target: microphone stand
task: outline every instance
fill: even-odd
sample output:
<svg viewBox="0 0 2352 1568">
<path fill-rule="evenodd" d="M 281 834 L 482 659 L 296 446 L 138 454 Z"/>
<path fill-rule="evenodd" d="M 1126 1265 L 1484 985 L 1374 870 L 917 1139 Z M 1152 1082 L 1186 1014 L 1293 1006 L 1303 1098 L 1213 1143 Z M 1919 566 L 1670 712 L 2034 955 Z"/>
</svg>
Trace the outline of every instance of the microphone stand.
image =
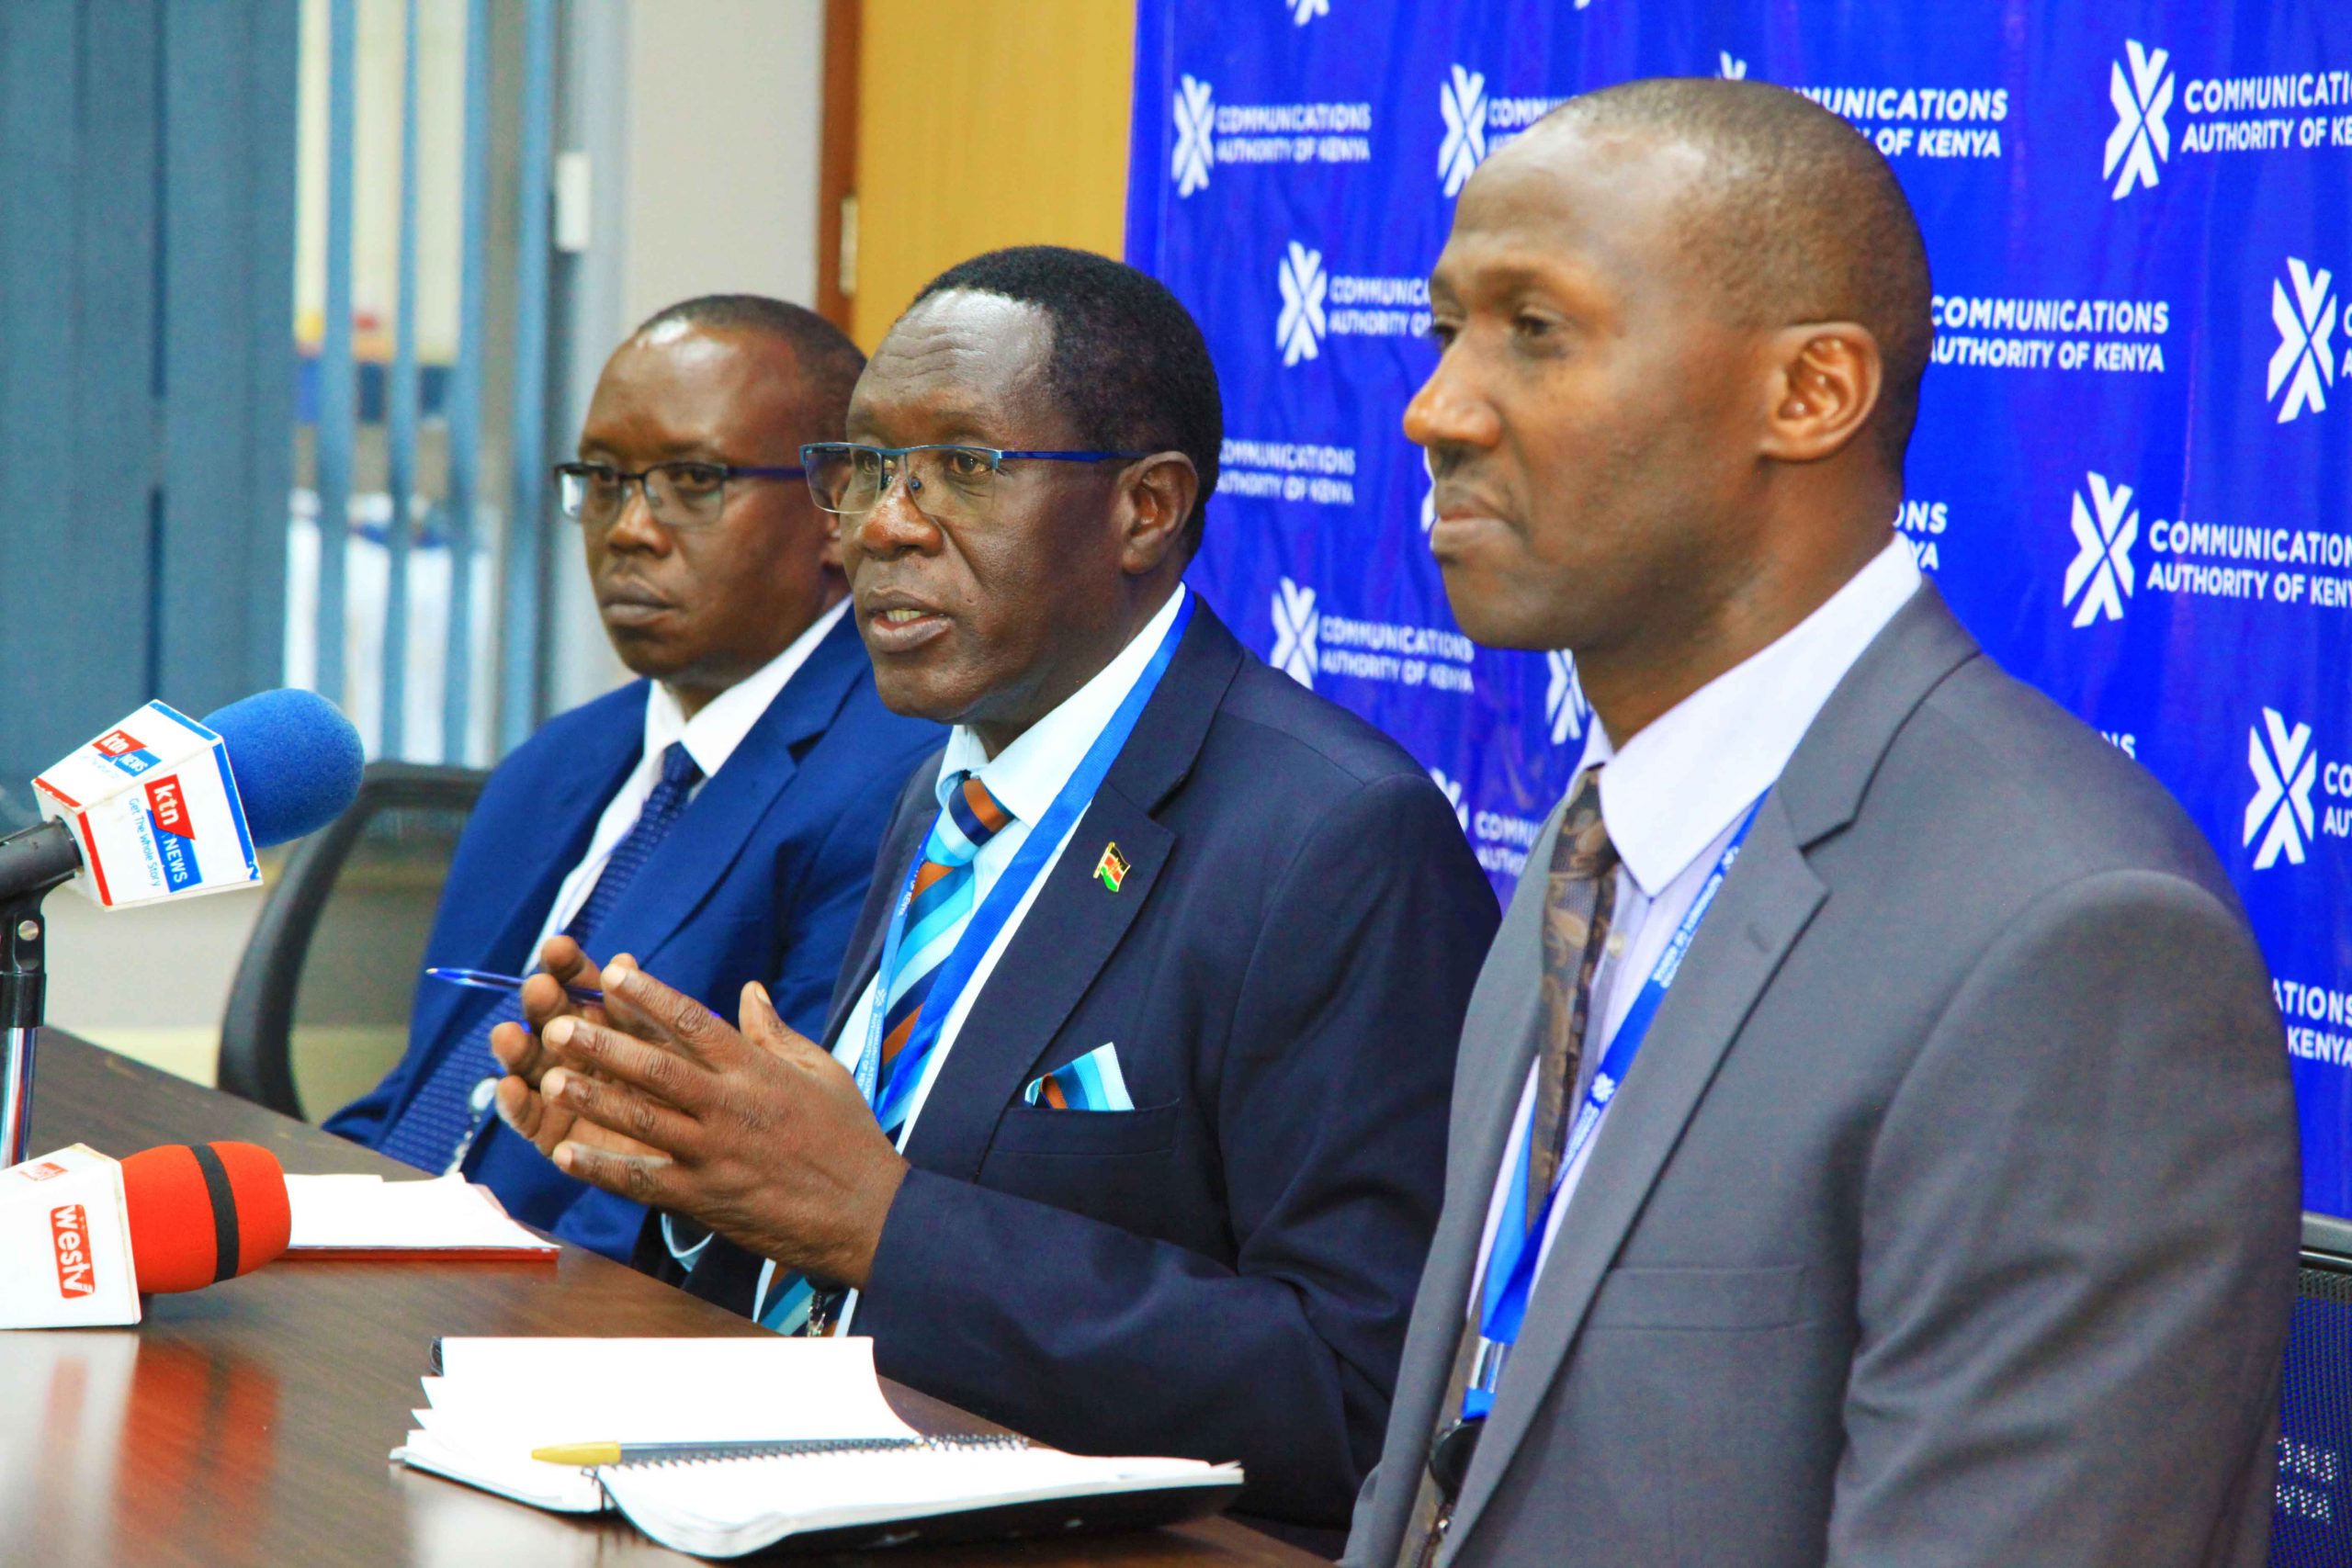
<svg viewBox="0 0 2352 1568">
<path fill-rule="evenodd" d="M 47 894 L 79 873 L 81 853 L 70 831 L 58 823 L 47 822 L 0 840 L 0 1169 L 22 1163 L 30 1156 L 31 1103 L 38 1033 L 44 1015 L 46 925 L 40 908 Z"/>
</svg>

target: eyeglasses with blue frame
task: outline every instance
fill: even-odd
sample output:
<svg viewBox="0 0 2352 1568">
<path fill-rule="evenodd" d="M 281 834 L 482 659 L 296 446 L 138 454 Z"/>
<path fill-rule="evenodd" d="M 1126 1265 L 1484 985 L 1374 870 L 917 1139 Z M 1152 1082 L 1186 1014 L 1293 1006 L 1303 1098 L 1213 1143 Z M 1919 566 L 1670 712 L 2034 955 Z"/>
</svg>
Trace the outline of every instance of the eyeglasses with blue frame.
<svg viewBox="0 0 2352 1568">
<path fill-rule="evenodd" d="M 849 443 L 820 443 L 802 446 L 800 454 L 812 500 L 820 510 L 849 518 L 862 518 L 880 503 L 894 479 L 901 482 L 910 502 L 928 518 L 945 523 L 985 521 L 990 513 L 1000 476 L 1008 462 L 1041 461 L 1094 463 L 1146 457 L 1150 452 L 1112 450 L 1018 450 L 964 445 L 932 444 L 893 448 Z"/>
</svg>

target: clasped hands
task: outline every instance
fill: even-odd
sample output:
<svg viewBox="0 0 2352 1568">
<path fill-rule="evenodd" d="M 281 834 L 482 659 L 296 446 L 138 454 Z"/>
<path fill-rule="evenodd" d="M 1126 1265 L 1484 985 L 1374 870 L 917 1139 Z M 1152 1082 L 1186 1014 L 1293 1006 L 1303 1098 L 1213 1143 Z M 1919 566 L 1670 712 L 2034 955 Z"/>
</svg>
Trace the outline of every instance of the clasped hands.
<svg viewBox="0 0 2352 1568">
<path fill-rule="evenodd" d="M 642 971 L 625 953 L 599 970 L 572 940 L 557 936 L 542 951 L 544 972 L 529 977 L 520 996 L 528 1027 L 508 1021 L 492 1030 L 492 1048 L 508 1072 L 496 1092 L 500 1117 L 569 1174 L 645 1205 L 695 1219 L 752 1252 L 839 1286 L 865 1284 L 889 1208 L 908 1168 L 882 1132 L 852 1076 L 824 1050 L 781 1021 L 764 987 L 747 984 L 741 997 L 741 1030 Z M 571 1001 L 565 987 L 602 987 L 603 1006 Z"/>
</svg>

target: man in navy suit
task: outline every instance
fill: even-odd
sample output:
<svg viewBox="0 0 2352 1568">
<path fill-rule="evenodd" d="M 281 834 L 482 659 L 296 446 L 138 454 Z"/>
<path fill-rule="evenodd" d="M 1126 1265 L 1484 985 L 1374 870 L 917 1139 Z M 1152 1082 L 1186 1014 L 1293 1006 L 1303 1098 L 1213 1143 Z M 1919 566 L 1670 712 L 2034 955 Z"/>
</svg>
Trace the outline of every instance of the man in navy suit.
<svg viewBox="0 0 2352 1568">
<path fill-rule="evenodd" d="M 884 703 L 956 725 L 942 758 L 907 785 L 818 1046 L 751 989 L 739 1034 L 631 964 L 607 968 L 610 1010 L 560 1011 L 552 983 L 532 999 L 539 1039 L 513 1031 L 500 1110 L 571 1172 L 673 1216 L 647 1233 L 694 1292 L 785 1328 L 825 1325 L 872 1337 L 882 1372 L 1066 1449 L 1242 1461 L 1248 1513 L 1332 1547 L 1382 1432 L 1413 1288 L 1441 1191 L 1452 1038 L 1498 913 L 1450 806 L 1421 767 L 1382 734 L 1261 663 L 1182 581 L 1215 486 L 1222 424 L 1215 374 L 1196 324 L 1159 283 L 1104 257 L 1045 247 L 992 253 L 944 274 L 892 329 L 852 400 L 847 445 L 804 453 L 818 500 L 843 517 L 843 558 Z"/>
<path fill-rule="evenodd" d="M 605 626 L 621 660 L 643 679 L 552 720 L 494 771 L 460 841 L 424 957 L 427 964 L 520 973 L 543 958 L 567 977 L 596 967 L 585 954 L 633 953 L 688 993 L 725 1008 L 747 981 L 765 981 L 783 1017 L 819 1028 L 899 785 L 943 732 L 883 708 L 847 604 L 833 523 L 812 506 L 796 460 L 800 444 L 837 434 L 863 356 L 839 331 L 804 309 L 753 296 L 692 299 L 659 313 L 617 350 L 601 375 L 573 462 L 558 470 L 563 510 L 578 525 Z M 327 1122 L 329 1129 L 435 1172 L 459 1168 L 492 1189 L 516 1217 L 616 1258 L 628 1258 L 642 1224 L 641 1206 L 565 1176 L 488 1114 L 499 1067 L 488 1043 L 494 1025 L 520 1015 L 510 999 L 421 981 L 406 1055 L 376 1089 Z"/>
</svg>

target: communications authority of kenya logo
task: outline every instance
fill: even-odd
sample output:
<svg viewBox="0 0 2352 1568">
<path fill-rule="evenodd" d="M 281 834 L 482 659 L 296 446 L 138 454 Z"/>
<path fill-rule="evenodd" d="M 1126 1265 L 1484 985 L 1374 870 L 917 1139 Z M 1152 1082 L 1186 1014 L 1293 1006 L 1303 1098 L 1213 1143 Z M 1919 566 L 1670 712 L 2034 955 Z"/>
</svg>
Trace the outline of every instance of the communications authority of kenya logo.
<svg viewBox="0 0 2352 1568">
<path fill-rule="evenodd" d="M 2133 492 L 2130 485 L 2112 484 L 2094 471 L 2087 476 L 2088 507 L 2083 491 L 2074 494 L 2070 525 L 2079 551 L 2067 568 L 2063 587 L 2063 603 L 2076 606 L 2073 625 L 2079 629 L 2099 617 L 2120 621 L 2124 612 L 2123 599 L 2133 593 L 2136 584 L 2131 552 L 2139 532 L 2139 515 L 2132 504 Z"/>
<path fill-rule="evenodd" d="M 2339 305 L 2332 291 L 2332 274 L 2290 256 L 2287 263 L 2291 296 L 2285 281 L 2272 280 L 2271 314 L 2281 338 L 2268 367 L 2266 399 L 2278 399 L 2283 385 L 2287 392 L 2277 417 L 2282 424 L 2306 412 L 2320 413 L 2326 406 L 2325 388 L 2335 380 L 2337 367 L 2333 340 Z"/>
<path fill-rule="evenodd" d="M 2101 176 L 2117 176 L 2110 199 L 2120 200 L 2137 186 L 2154 187 L 2159 181 L 2159 164 L 2169 158 L 2170 136 L 2165 121 L 2175 89 L 2175 76 L 2167 71 L 2168 51 L 2145 51 L 2137 40 L 2127 40 L 2128 77 L 2124 61 L 2114 62 L 2110 68 L 2109 96 L 2119 119 L 2106 144 Z"/>
<path fill-rule="evenodd" d="M 2283 716 L 2275 709 L 2264 707 L 2262 726 L 2248 728 L 2248 761 L 2257 787 L 2245 813 L 2243 843 L 2251 847 L 2260 838 L 2252 866 L 2257 871 L 2272 868 L 2283 852 L 2290 864 L 2302 864 L 2314 829 L 2314 812 L 2311 795 L 2319 767 L 2310 725 L 2298 723 L 2290 730 Z"/>
<path fill-rule="evenodd" d="M 1440 104 L 1445 130 L 1439 155 L 1439 173 L 1444 197 L 1455 197 L 1487 154 L 1486 129 L 1487 111 L 1484 76 L 1457 63 L 1451 66 L 1451 79 L 1440 84 Z"/>
<path fill-rule="evenodd" d="M 1212 85 L 1184 74 L 1172 102 L 1176 140 L 1171 170 L 1181 199 L 1207 186 L 1214 159 L 1213 133 L 1215 112 Z"/>
<path fill-rule="evenodd" d="M 1282 576 L 1272 606 L 1274 644 L 1271 662 L 1281 671 L 1311 690 L 1319 664 L 1317 642 L 1319 622 L 1315 592 Z"/>
<path fill-rule="evenodd" d="M 1545 706 L 1552 743 L 1558 746 L 1581 738 L 1591 709 L 1578 680 L 1572 654 L 1565 650 L 1547 651 L 1548 680 Z"/>
<path fill-rule="evenodd" d="M 1277 324 L 1277 338 L 1285 367 L 1317 357 L 1327 326 L 1324 306 L 1329 285 L 1320 253 L 1292 240 L 1278 267 L 1278 284 L 1282 304 Z"/>
</svg>

